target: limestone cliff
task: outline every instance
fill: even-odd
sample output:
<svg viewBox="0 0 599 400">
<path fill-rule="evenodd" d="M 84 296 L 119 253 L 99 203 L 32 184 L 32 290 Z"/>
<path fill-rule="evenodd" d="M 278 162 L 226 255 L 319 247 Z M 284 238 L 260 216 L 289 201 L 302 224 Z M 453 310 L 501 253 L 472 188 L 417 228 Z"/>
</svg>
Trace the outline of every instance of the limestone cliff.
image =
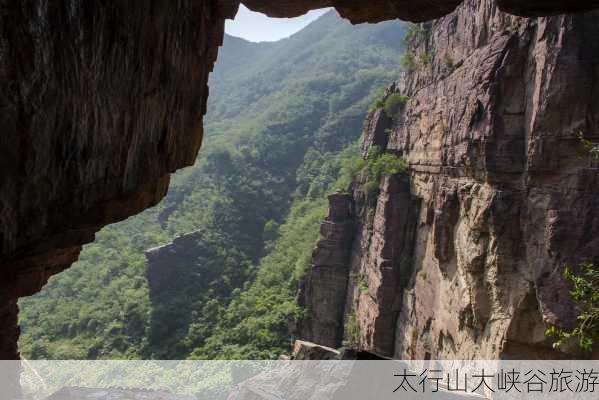
<svg viewBox="0 0 599 400">
<path fill-rule="evenodd" d="M 68 267 L 77 258 L 82 245 L 91 241 L 101 227 L 135 214 L 159 201 L 166 192 L 170 173 L 194 162 L 202 137 L 202 121 L 208 93 L 207 81 L 222 40 L 224 19 L 234 16 L 239 0 L 148 0 L 141 4 L 129 1 L 85 2 L 80 0 L 24 1 L 0 0 L 0 123 L 3 129 L 0 145 L 0 320 L 4 327 L 0 341 L 0 358 L 17 358 L 16 298 L 37 292 L 50 276 Z M 439 0 L 423 2 L 412 0 L 378 0 L 374 3 L 351 0 L 301 0 L 273 1 L 245 0 L 249 7 L 280 16 L 291 16 L 315 7 L 336 6 L 345 17 L 355 22 L 377 21 L 399 17 L 416 20 L 429 19 L 446 14 L 459 4 L 460 0 Z M 537 0 L 498 0 L 499 5 L 512 12 L 526 15 L 551 14 L 561 11 L 575 11 L 598 7 L 598 1 L 549 2 Z"/>
<path fill-rule="evenodd" d="M 543 332 L 548 324 L 570 326 L 576 317 L 562 274 L 564 267 L 586 261 L 599 262 L 599 170 L 577 138 L 580 133 L 595 141 L 599 138 L 599 90 L 599 13 L 526 19 L 502 13 L 491 0 L 468 0 L 450 15 L 425 25 L 423 29 L 415 31 L 408 49 L 412 57 L 400 79 L 387 90 L 386 97 L 397 93 L 408 98 L 404 107 L 391 119 L 380 109 L 369 116 L 364 128 L 364 151 L 373 145 L 408 159 L 409 181 L 395 175 L 382 179 L 377 200 L 368 202 L 357 180 L 351 190 L 356 220 L 350 261 L 336 271 L 348 271 L 344 318 L 346 325 L 350 317 L 358 324 L 360 348 L 399 358 L 534 358 L 579 356 L 575 352 L 566 354 L 552 350 Z M 324 339 L 327 346 L 340 346 L 339 332 L 334 330 L 316 335 L 307 329 L 301 333 L 304 339 Z M 308 309 L 306 325 L 317 325 L 318 312 Z M 322 296 L 316 284 L 310 291 Z"/>
</svg>

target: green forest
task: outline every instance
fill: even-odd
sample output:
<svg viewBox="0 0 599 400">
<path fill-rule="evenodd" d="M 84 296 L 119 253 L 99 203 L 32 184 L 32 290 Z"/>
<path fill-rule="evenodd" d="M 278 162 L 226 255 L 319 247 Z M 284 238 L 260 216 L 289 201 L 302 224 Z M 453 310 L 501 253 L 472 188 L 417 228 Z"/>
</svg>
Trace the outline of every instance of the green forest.
<svg viewBox="0 0 599 400">
<path fill-rule="evenodd" d="M 362 165 L 357 146 L 366 112 L 377 99 L 378 93 L 398 76 L 405 26 L 400 22 L 353 26 L 331 11 L 292 37 L 273 43 L 252 43 L 227 35 L 210 82 L 210 94 L 203 146 L 195 165 L 173 175 L 168 195 L 158 206 L 99 231 L 93 244 L 85 246 L 79 261 L 66 271 L 54 277 L 39 294 L 20 300 L 21 352 L 26 359 L 272 359 L 290 350 L 289 327 L 302 311 L 295 302 L 298 281 L 309 264 L 310 255 L 319 235 L 319 226 L 327 211 L 326 193 L 347 189 L 357 166 Z M 169 290 L 151 298 L 149 294 L 144 251 L 171 242 L 174 238 L 194 231 L 194 239 L 189 250 L 193 256 L 172 265 L 176 278 L 169 282 Z"/>
</svg>

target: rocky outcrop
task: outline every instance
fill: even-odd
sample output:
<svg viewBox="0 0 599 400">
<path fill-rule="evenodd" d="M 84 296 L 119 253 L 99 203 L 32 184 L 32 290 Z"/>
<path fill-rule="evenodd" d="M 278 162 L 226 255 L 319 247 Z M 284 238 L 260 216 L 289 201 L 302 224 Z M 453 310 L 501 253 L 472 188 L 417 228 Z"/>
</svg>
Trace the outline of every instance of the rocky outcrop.
<svg viewBox="0 0 599 400">
<path fill-rule="evenodd" d="M 562 273 L 565 266 L 587 261 L 599 262 L 599 168 L 577 138 L 581 133 L 593 142 L 599 140 L 599 94 L 596 83 L 599 79 L 599 13 L 525 19 L 502 13 L 491 0 L 467 1 L 449 16 L 425 25 L 423 31 L 415 33 L 409 49 L 413 65 L 385 94 L 397 93 L 410 99 L 394 119 L 382 118 L 380 111 L 373 113 L 365 123 L 363 152 L 373 145 L 407 158 L 410 169 L 409 184 L 395 177 L 383 178 L 376 200 L 368 202 L 360 189 L 352 192 L 357 216 L 344 318 L 354 317 L 358 327 L 360 348 L 401 358 L 523 358 L 583 357 L 573 347 L 555 351 L 543 333 L 548 325 L 571 326 L 576 316 Z"/>
<path fill-rule="evenodd" d="M 419 199 L 410 193 L 410 185 L 408 179 L 400 175 L 393 175 L 382 178 L 378 195 L 375 201 L 361 200 L 365 197 L 358 185 L 353 192 L 357 201 L 359 213 L 362 217 L 357 236 L 352 248 L 350 281 L 345 313 L 354 316 L 360 331 L 358 347 L 385 356 L 393 356 L 394 338 L 385 332 L 393 332 L 398 313 L 401 308 L 402 294 L 411 274 L 415 231 L 419 209 Z"/>
<path fill-rule="evenodd" d="M 194 162 L 202 139 L 202 121 L 208 93 L 207 81 L 222 40 L 224 19 L 233 16 L 240 2 L 236 0 L 203 0 L 149 1 L 142 7 L 132 2 L 112 2 L 108 3 L 58 0 L 51 2 L 36 0 L 21 2 L 2 0 L 0 4 L 0 122 L 4 130 L 0 142 L 0 290 L 0 298 L 5 299 L 1 315 L 6 315 L 3 325 L 12 324 L 16 310 L 12 305 L 17 297 L 35 293 L 54 274 L 66 268 L 77 258 L 82 245 L 93 240 L 95 232 L 105 225 L 121 220 L 157 203 L 166 193 L 170 173 Z M 332 5 L 353 22 L 376 21 L 399 17 L 415 20 L 428 19 L 448 13 L 459 4 L 458 0 L 415 1 L 411 0 L 378 0 L 374 3 L 346 0 L 303 0 L 273 1 L 245 0 L 248 7 L 279 16 L 292 16 L 310 9 Z M 550 2 L 537 0 L 519 1 L 499 0 L 499 5 L 510 11 L 527 15 L 581 10 L 599 6 L 597 1 Z M 17 328 L 11 325 L 6 347 L 2 344 L 0 358 L 12 358 L 18 353 L 12 339 Z M 493 35 L 486 31 L 479 39 L 484 41 Z"/>
<path fill-rule="evenodd" d="M 171 243 L 147 250 L 144 254 L 146 258 L 146 277 L 148 282 L 150 298 L 161 295 L 164 292 L 176 290 L 174 283 L 178 276 L 177 266 L 180 264 L 187 264 L 198 257 L 198 250 L 195 245 L 197 241 L 201 240 L 201 232 L 198 231 L 177 237 Z M 168 296 L 174 293 L 167 293 Z"/>
<path fill-rule="evenodd" d="M 395 356 L 402 357 L 450 357 L 513 358 L 561 357 L 550 346 L 543 332 L 548 324 L 567 326 L 574 322 L 574 312 L 562 274 L 564 266 L 599 260 L 598 170 L 577 138 L 580 133 L 596 140 L 599 136 L 597 89 L 599 59 L 595 37 L 599 36 L 599 13 L 523 20 L 500 12 L 488 1 L 467 3 L 454 14 L 431 25 L 429 36 L 415 45 L 413 52 L 428 52 L 431 61 L 403 78 L 397 90 L 411 98 L 392 133 L 389 148 L 406 156 L 412 169 L 412 193 L 423 201 L 413 258 L 415 272 L 410 289 L 404 293 L 404 305 L 397 323 Z"/>
<path fill-rule="evenodd" d="M 349 194 L 341 193 L 329 195 L 329 214 L 326 220 L 321 225 L 321 234 L 323 238 L 319 241 L 312 255 L 312 263 L 301 285 L 299 296 L 299 304 L 305 309 L 308 316 L 300 323 L 299 332 L 300 337 L 327 347 L 340 347 L 343 336 L 343 318 L 346 292 L 349 276 L 349 259 L 354 231 L 354 214 L 352 198 Z"/>
<path fill-rule="evenodd" d="M 348 19 L 353 23 L 376 22 L 400 18 L 405 20 L 420 21 L 430 20 L 451 13 L 463 0 L 433 0 L 424 5 L 420 2 L 411 0 L 371 0 L 366 4 L 357 0 L 295 0 L 281 1 L 259 0 L 243 0 L 242 3 L 252 10 L 258 11 L 274 17 L 281 17 L 298 16 L 304 14 L 310 10 L 334 6 L 341 16 Z"/>
<path fill-rule="evenodd" d="M 182 358 L 185 354 L 175 346 L 187 330 L 192 319 L 192 314 L 198 312 L 198 302 L 202 299 L 197 296 L 212 290 L 212 296 L 218 290 L 216 283 L 222 280 L 221 271 L 214 268 L 214 264 L 207 263 L 205 259 L 213 259 L 217 256 L 202 246 L 205 241 L 202 231 L 196 231 L 175 238 L 172 242 L 146 251 L 146 275 L 150 303 L 149 324 L 147 331 L 148 341 L 148 351 L 152 358 Z"/>
<path fill-rule="evenodd" d="M 331 7 L 335 7 L 340 14 L 354 23 L 373 22 L 399 18 L 414 21 L 424 21 L 441 17 L 455 10 L 458 5 L 462 4 L 464 0 L 429 0 L 425 2 L 410 0 L 370 0 L 367 4 L 359 0 L 287 0 L 283 1 L 261 0 L 242 0 L 242 3 L 252 10 L 258 11 L 274 17 L 289 17 L 301 15 L 312 9 Z M 590 10 L 599 6 L 599 2 L 595 0 L 575 0 L 566 2 L 557 0 L 497 0 L 497 5 L 502 11 L 528 17 L 577 12 Z"/>
<path fill-rule="evenodd" d="M 308 342 L 299 340 L 296 340 L 294 343 L 292 358 L 294 360 L 308 361 L 311 360 L 332 360 L 340 358 L 340 352 L 332 348 L 323 346 Z"/>
</svg>

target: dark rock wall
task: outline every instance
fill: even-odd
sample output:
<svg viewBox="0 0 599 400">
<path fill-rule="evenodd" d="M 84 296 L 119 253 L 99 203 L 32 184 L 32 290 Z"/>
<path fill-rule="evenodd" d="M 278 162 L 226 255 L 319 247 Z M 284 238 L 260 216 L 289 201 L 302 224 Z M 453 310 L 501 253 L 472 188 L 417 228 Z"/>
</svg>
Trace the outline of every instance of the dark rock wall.
<svg viewBox="0 0 599 400">
<path fill-rule="evenodd" d="M 38 264 L 37 255 L 65 256 L 56 249 L 71 249 L 90 241 L 98 228 L 138 212 L 156 203 L 166 192 L 169 173 L 194 162 L 202 137 L 202 119 L 208 93 L 206 82 L 223 35 L 222 21 L 224 17 L 211 1 L 149 1 L 142 6 L 133 2 L 118 1 L 107 4 L 96 2 L 6 2 L 1 9 L 2 27 L 0 71 L 3 135 L 0 143 L 2 154 L 0 173 L 0 229 L 2 265 L 19 263 L 22 268 Z"/>
<path fill-rule="evenodd" d="M 441 17 L 455 10 L 465 0 L 428 0 L 424 1 L 408 0 L 370 0 L 366 2 L 359 0 L 242 0 L 241 2 L 249 8 L 276 17 L 282 17 L 299 16 L 312 9 L 328 7 L 335 7 L 340 14 L 354 23 L 371 22 L 400 18 L 405 20 L 418 21 L 424 21 Z M 497 0 L 496 4 L 502 11 L 524 16 L 539 16 L 586 11 L 599 7 L 599 1 L 595 0 Z"/>
<path fill-rule="evenodd" d="M 212 0 L 123 2 L 31 1 L 0 1 L 0 124 L 2 131 L 0 147 L 0 270 L 2 277 L 1 298 L 12 298 L 32 294 L 39 290 L 50 275 L 68 267 L 78 256 L 82 244 L 92 241 L 95 232 L 103 226 L 137 213 L 157 203 L 166 193 L 171 172 L 193 163 L 202 140 L 202 120 L 208 94 L 207 79 L 222 41 L 224 18 L 227 14 Z M 15 348 L 0 354 L 0 358 L 14 358 Z"/>
<path fill-rule="evenodd" d="M 215 255 L 207 251 L 202 245 L 204 238 L 201 231 L 196 231 L 175 238 L 172 242 L 146 251 L 146 274 L 150 304 L 149 325 L 147 330 L 148 352 L 152 358 L 165 357 L 173 358 L 182 357 L 186 354 L 177 343 L 183 340 L 181 336 L 187 332 L 192 321 L 192 314 L 198 312 L 199 295 L 206 293 L 211 289 L 216 297 L 219 289 L 215 287 L 214 282 L 222 281 L 220 271 L 213 268 L 213 264 L 204 265 L 206 259 L 213 259 Z"/>
<path fill-rule="evenodd" d="M 414 70 L 405 73 L 387 92 L 410 97 L 401 114 L 392 120 L 374 112 L 365 123 L 363 151 L 375 145 L 406 158 L 410 166 L 409 186 L 394 177 L 382 179 L 378 198 L 369 204 L 362 192 L 354 188 L 353 197 L 357 212 L 345 316 L 355 314 L 360 328 L 360 348 L 401 358 L 535 358 L 584 356 L 567 346 L 562 353 L 553 350 L 543 331 L 550 323 L 566 327 L 574 323 L 575 311 L 562 275 L 564 267 L 586 261 L 599 262 L 599 168 L 577 138 L 580 132 L 593 141 L 599 140 L 599 92 L 599 13 L 524 19 L 500 12 L 492 1 L 466 1 L 452 14 L 426 25 L 427 33 L 419 35 L 410 47 L 416 63 Z"/>
</svg>

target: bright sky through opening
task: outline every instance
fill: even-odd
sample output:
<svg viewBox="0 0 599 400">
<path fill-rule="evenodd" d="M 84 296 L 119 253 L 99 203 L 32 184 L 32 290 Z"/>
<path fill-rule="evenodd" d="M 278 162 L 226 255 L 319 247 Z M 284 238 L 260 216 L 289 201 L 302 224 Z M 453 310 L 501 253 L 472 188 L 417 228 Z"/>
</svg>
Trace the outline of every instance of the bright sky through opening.
<svg viewBox="0 0 599 400">
<path fill-rule="evenodd" d="M 225 27 L 226 33 L 233 36 L 240 37 L 249 41 L 255 42 L 266 41 L 276 41 L 288 37 L 302 29 L 310 23 L 328 11 L 328 9 L 314 10 L 302 16 L 294 18 L 270 18 L 263 14 L 250 11 L 245 6 L 241 5 L 238 13 L 233 21 L 227 19 Z"/>
</svg>

